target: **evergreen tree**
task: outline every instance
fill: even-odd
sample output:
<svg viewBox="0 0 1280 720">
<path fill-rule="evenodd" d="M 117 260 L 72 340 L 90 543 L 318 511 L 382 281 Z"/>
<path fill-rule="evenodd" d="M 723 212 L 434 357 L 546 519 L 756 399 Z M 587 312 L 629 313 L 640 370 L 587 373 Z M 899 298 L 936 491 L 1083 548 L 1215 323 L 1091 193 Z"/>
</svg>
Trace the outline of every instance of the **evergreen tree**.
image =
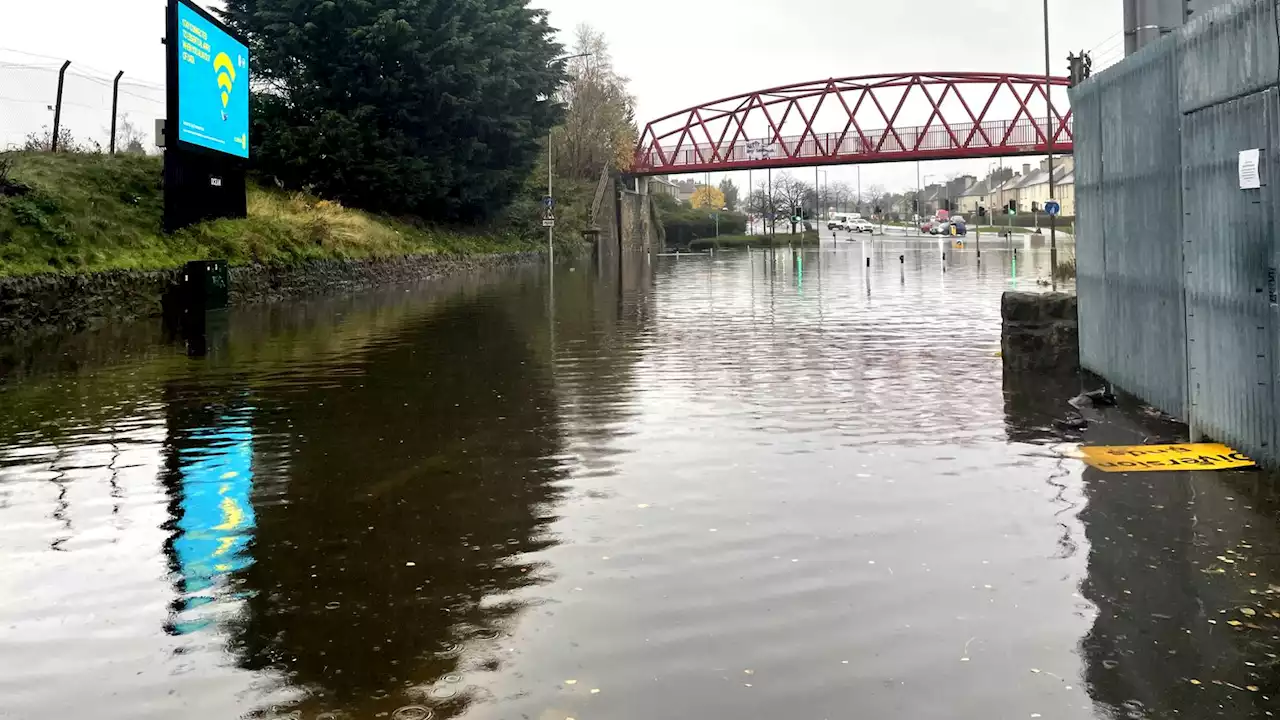
<svg viewBox="0 0 1280 720">
<path fill-rule="evenodd" d="M 729 211 L 737 211 L 738 209 L 740 190 L 730 178 L 726 177 L 719 183 L 719 189 L 723 195 L 725 204 Z"/>
<path fill-rule="evenodd" d="M 564 75 L 561 46 L 555 42 L 544 11 L 527 8 L 527 0 L 227 0 L 224 18 L 249 39 L 255 84 L 252 158 L 256 169 L 289 187 L 303 188 L 357 207 L 392 213 L 409 213 L 435 220 L 477 221 L 494 215 L 510 201 L 532 169 L 549 129 L 560 119 L 563 108 L 553 99 Z"/>
</svg>

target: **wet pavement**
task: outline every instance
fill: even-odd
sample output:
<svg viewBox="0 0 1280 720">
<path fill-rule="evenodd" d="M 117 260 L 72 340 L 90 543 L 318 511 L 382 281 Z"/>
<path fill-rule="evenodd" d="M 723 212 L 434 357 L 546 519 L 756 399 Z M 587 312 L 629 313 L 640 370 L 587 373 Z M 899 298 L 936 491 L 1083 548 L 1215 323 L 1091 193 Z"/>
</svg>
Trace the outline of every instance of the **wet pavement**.
<svg viewBox="0 0 1280 720">
<path fill-rule="evenodd" d="M 672 717 L 800 718 L 1261 718 L 1280 711 L 1280 490 L 1257 472 L 1104 475 L 1064 456 L 1082 437 L 1060 425 L 1087 379 L 1002 376 L 999 348 L 999 293 L 1047 275 L 1047 252 L 1013 248 L 949 249 L 935 242 L 880 238 L 813 251 L 664 257 L 603 273 L 583 260 L 557 274 L 553 292 L 537 269 L 343 298 L 235 310 L 191 348 L 144 323 L 4 356 L 0 416 L 0 718 L 446 718 L 576 720 Z M 1083 440 L 1097 444 L 1177 438 L 1180 428 L 1132 403 L 1087 416 Z"/>
</svg>

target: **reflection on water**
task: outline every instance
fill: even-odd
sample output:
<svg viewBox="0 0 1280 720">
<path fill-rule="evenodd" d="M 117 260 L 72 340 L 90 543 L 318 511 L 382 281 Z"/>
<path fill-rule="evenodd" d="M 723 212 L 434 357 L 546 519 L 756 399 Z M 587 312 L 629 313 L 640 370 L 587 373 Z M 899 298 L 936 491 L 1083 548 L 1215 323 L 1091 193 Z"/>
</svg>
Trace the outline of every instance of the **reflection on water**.
<svg viewBox="0 0 1280 720">
<path fill-rule="evenodd" d="M 191 632 L 204 626 L 205 621 L 182 617 L 214 599 L 221 579 L 252 564 L 249 545 L 256 522 L 250 494 L 252 487 L 252 434 L 246 421 L 220 417 L 215 427 L 200 429 L 190 434 L 186 442 L 176 448 L 178 468 L 178 509 L 175 537 L 172 544 L 182 596 L 181 609 L 173 631 L 180 633 Z"/>
<path fill-rule="evenodd" d="M 206 354 L 130 329 L 48 343 L 50 351 L 8 353 L 11 375 L 0 387 L 0 551 L 6 571 L 0 595 L 0 717 L 414 718 L 893 717 L 1263 717 L 1274 710 L 1279 599 L 1274 488 L 1251 474 L 1099 476 L 1059 454 L 1073 443 L 1159 438 L 1178 429 L 1130 408 L 1063 424 L 1080 378 L 1001 377 L 998 295 L 1047 273 L 1047 252 L 1012 247 L 950 248 L 936 242 L 883 240 L 807 251 L 582 262 L 548 280 L 537 268 L 344 298 L 233 311 Z"/>
</svg>

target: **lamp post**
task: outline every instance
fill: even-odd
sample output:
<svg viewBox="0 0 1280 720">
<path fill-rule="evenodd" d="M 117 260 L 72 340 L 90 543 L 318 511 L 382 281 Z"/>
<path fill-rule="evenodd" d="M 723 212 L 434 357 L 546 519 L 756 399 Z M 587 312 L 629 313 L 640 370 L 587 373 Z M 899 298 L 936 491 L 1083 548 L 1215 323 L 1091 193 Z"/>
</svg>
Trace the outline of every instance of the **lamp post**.
<svg viewBox="0 0 1280 720">
<path fill-rule="evenodd" d="M 1053 111 L 1051 99 L 1051 78 L 1049 32 L 1049 0 L 1043 0 L 1044 40 L 1045 70 L 1046 124 L 1046 142 L 1048 174 L 1048 186 L 1050 202 L 1055 199 L 1053 138 Z M 1051 271 L 1051 281 L 1056 292 L 1057 253 L 1056 238 L 1056 215 L 1050 215 Z"/>
<path fill-rule="evenodd" d="M 547 198 L 553 198 L 553 139 L 554 127 L 548 130 L 547 154 L 548 160 L 548 171 Z M 552 268 L 554 260 L 554 223 L 548 226 L 548 265 Z M 558 58 L 554 61 L 565 61 L 593 56 L 595 54 L 588 52 Z"/>
</svg>

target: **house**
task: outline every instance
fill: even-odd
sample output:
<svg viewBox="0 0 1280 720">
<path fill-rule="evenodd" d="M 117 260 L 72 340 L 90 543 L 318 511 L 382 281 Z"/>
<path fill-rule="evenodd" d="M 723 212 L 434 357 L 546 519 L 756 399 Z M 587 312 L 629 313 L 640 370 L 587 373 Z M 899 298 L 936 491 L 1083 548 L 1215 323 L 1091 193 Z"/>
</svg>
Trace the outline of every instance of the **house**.
<svg viewBox="0 0 1280 720">
<path fill-rule="evenodd" d="M 954 212 L 959 212 L 959 198 L 973 186 L 976 182 L 976 177 L 969 175 L 963 175 L 954 178 L 948 181 L 945 186 L 945 203 L 943 207 L 948 210 Z"/>
<path fill-rule="evenodd" d="M 678 185 L 670 181 L 667 176 L 663 175 L 649 177 L 648 193 L 652 195 L 666 195 L 678 201 L 680 198 L 680 191 Z"/>
<path fill-rule="evenodd" d="M 993 209 L 998 214 L 1008 207 L 1009 203 L 1017 199 L 1017 188 L 1023 179 L 1022 173 L 1011 172 L 1008 177 L 991 191 L 988 197 L 989 203 L 988 207 Z"/>
<path fill-rule="evenodd" d="M 1074 167 L 1058 180 L 1058 184 L 1055 189 L 1057 197 L 1061 207 L 1061 214 L 1065 216 L 1074 217 L 1076 213 L 1074 185 Z"/>
<path fill-rule="evenodd" d="M 986 198 L 989 192 L 988 184 L 986 180 L 974 182 L 966 189 L 956 196 L 953 208 L 962 215 L 970 218 L 978 216 L 978 207 L 987 207 Z"/>
<path fill-rule="evenodd" d="M 1047 159 L 1041 162 L 1036 170 L 1031 173 L 1031 177 L 1018 187 L 1018 207 L 1020 212 L 1043 212 L 1044 205 L 1050 198 L 1048 163 Z M 1071 157 L 1055 158 L 1054 167 L 1054 196 L 1060 195 L 1066 177 L 1071 175 L 1073 183 L 1074 162 Z M 1074 206 L 1074 187 L 1071 191 Z M 1063 207 L 1063 214 L 1068 214 Z M 1030 166 L 1024 165 L 1024 169 Z"/>
<path fill-rule="evenodd" d="M 696 182 L 692 180 L 682 180 L 675 184 L 678 192 L 677 199 L 683 203 L 690 203 L 697 190 L 698 186 Z"/>
<path fill-rule="evenodd" d="M 920 199 L 919 204 L 920 208 L 919 212 L 921 216 L 930 217 L 936 215 L 937 211 L 942 208 L 945 198 L 945 192 L 946 188 L 941 184 L 935 183 L 925 187 L 920 195 Z"/>
</svg>

